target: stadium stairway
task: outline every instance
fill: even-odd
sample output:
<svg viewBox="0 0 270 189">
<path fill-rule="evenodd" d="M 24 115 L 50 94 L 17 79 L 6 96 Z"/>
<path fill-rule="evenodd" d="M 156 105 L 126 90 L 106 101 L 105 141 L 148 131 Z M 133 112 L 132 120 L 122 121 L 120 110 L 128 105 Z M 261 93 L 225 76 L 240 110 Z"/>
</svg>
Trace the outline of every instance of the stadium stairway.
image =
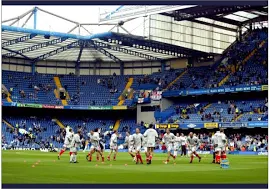
<svg viewBox="0 0 270 189">
<path fill-rule="evenodd" d="M 57 89 L 54 89 L 54 93 L 56 98 L 59 99 L 60 97 Z"/>
<path fill-rule="evenodd" d="M 258 48 L 255 48 L 241 63 L 236 66 L 236 68 L 235 70 L 233 66 L 231 69 L 231 73 L 230 73 L 222 79 L 218 85 L 218 86 L 222 86 L 226 81 L 227 83 L 227 81 L 230 77 L 230 75 L 236 72 L 236 70 L 237 72 L 241 64 L 244 65 L 245 65 L 245 64 L 258 50 Z M 264 39 L 260 44 L 259 46 L 263 46 L 266 42 Z"/>
<path fill-rule="evenodd" d="M 133 91 L 132 87 L 128 97 L 129 101 L 131 99 L 133 99 L 134 89 Z M 132 86 L 134 79 L 134 78 L 128 78 L 132 80 L 128 81 L 132 83 L 130 85 L 129 88 Z"/>
<path fill-rule="evenodd" d="M 239 114 L 235 119 L 233 122 L 235 122 L 241 118 L 244 114 Z"/>
<path fill-rule="evenodd" d="M 203 106 L 203 110 L 205 110 L 211 106 L 212 104 L 211 103 L 209 104 L 204 107 Z"/>
<path fill-rule="evenodd" d="M 55 84 L 58 90 L 61 88 L 63 88 L 59 77 L 57 76 L 54 77 Z M 68 104 L 67 100 L 61 100 L 63 106 L 64 105 L 65 107 L 65 105 L 69 105 Z M 58 93 L 56 89 L 54 92 L 56 98 L 60 98 Z M 66 99 L 70 99 L 68 92 L 66 90 Z"/>
<path fill-rule="evenodd" d="M 117 105 L 120 106 L 124 104 L 125 100 L 123 99 L 124 100 L 120 100 Z"/>
<path fill-rule="evenodd" d="M 177 78 L 170 83 L 168 85 L 163 91 L 167 90 L 167 89 L 175 83 L 186 73 L 187 73 L 187 70 L 186 70 L 180 74 Z"/>
<path fill-rule="evenodd" d="M 8 95 L 6 99 L 8 102 L 13 102 L 11 98 L 11 96 L 8 92 Z"/>
<path fill-rule="evenodd" d="M 118 130 L 120 126 L 120 120 L 117 120 L 114 125 L 113 130 Z"/>
<path fill-rule="evenodd" d="M 127 93 L 128 88 L 129 90 L 132 85 L 134 80 L 134 78 L 129 78 L 127 83 L 123 92 L 118 99 L 119 101 L 117 105 L 120 106 L 124 104 L 125 102 L 125 96 L 124 98 L 126 91 Z M 129 100 L 131 95 L 132 96 L 133 96 L 133 90 L 132 89 L 132 93 L 131 91 L 132 94 L 130 94 L 129 95 Z"/>
<path fill-rule="evenodd" d="M 133 99 L 134 91 L 135 90 L 131 88 L 131 90 L 128 97 L 129 100 Z"/>
<path fill-rule="evenodd" d="M 55 118 L 57 125 L 61 128 L 65 128 L 64 124 L 59 120 Z"/>
<path fill-rule="evenodd" d="M 7 96 L 6 99 L 8 102 L 12 102 L 11 95 L 8 90 L 4 84 L 2 84 L 2 89 L 6 92 Z"/>
<path fill-rule="evenodd" d="M 13 126 L 7 121 L 3 119 L 2 121 L 9 127 L 12 129 L 14 129 L 14 126 Z"/>
<path fill-rule="evenodd" d="M 258 50 L 260 49 L 256 48 L 242 61 L 242 65 L 244 65 Z M 266 40 L 264 40 L 260 43 L 259 47 L 262 47 L 266 42 Z M 239 68 L 241 63 L 238 65 L 237 64 L 237 68 Z"/>
<path fill-rule="evenodd" d="M 229 74 L 225 76 L 218 84 L 219 88 L 221 86 L 229 79 L 230 75 L 231 74 Z"/>
</svg>

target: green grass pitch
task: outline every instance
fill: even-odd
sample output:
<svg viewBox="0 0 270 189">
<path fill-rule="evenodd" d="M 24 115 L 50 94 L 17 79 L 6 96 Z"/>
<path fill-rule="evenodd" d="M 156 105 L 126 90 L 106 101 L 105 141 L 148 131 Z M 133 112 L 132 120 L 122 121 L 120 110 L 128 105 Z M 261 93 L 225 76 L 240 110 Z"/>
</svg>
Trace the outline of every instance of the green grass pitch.
<svg viewBox="0 0 270 189">
<path fill-rule="evenodd" d="M 172 161 L 167 165 L 162 162 L 166 159 L 166 154 L 155 154 L 151 165 L 136 165 L 127 153 L 119 153 L 116 161 L 107 161 L 103 164 L 95 160 L 91 162 L 87 162 L 85 157 L 87 153 L 79 152 L 78 157 L 79 164 L 69 164 L 69 152 L 65 152 L 60 160 L 57 160 L 57 153 L 49 153 L 37 151 L 2 151 L 2 181 L 4 184 L 13 183 L 31 183 L 50 184 L 83 183 L 87 184 L 96 183 L 150 183 L 164 183 L 210 184 L 218 183 L 222 184 L 229 183 L 259 183 L 266 184 L 268 181 L 268 156 L 248 156 L 232 155 L 227 158 L 230 160 L 230 169 L 221 169 L 219 165 L 211 164 L 212 155 L 202 155 L 202 160 L 200 164 L 196 158 L 193 164 L 189 164 L 189 158 L 182 158 L 178 157 L 175 165 Z M 143 153 L 143 159 L 146 159 Z M 40 162 L 36 164 L 39 160 Z"/>
</svg>

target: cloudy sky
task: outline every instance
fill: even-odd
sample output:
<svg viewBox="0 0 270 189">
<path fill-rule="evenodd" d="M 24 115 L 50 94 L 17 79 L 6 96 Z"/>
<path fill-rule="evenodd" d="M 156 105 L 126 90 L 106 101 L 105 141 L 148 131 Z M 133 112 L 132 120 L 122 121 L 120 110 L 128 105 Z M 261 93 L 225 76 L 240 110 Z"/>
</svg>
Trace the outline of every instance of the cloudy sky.
<svg viewBox="0 0 270 189">
<path fill-rule="evenodd" d="M 99 13 L 110 12 L 115 10 L 120 6 L 38 6 L 39 8 L 80 23 L 98 23 L 99 19 Z M 66 33 L 72 29 L 76 25 L 69 22 L 48 14 L 40 11 L 38 11 L 37 16 L 37 29 L 41 30 L 62 32 Z M 28 11 L 32 9 L 35 6 L 2 6 L 2 21 L 19 16 Z M 143 18 L 139 18 L 125 24 L 124 27 L 129 31 L 134 34 L 139 35 L 143 35 Z M 87 30 L 93 33 L 100 33 L 109 31 L 113 26 L 85 26 Z M 34 22 L 33 15 L 24 27 L 33 29 Z M 12 26 L 20 27 L 24 24 L 28 16 L 28 15 L 21 20 Z M 83 29 L 81 29 L 81 35 L 90 35 Z M 78 35 L 78 29 L 71 32 Z M 9 22 L 3 24 L 5 25 L 10 25 L 13 21 Z"/>
</svg>

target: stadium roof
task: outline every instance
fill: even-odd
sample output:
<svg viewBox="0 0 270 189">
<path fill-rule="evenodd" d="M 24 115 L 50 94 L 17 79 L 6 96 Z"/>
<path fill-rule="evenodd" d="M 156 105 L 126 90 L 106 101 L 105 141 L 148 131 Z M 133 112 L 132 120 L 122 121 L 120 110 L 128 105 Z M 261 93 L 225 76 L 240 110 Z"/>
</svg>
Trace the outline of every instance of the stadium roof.
<svg viewBox="0 0 270 189">
<path fill-rule="evenodd" d="M 173 6 L 121 6 L 114 11 L 108 13 L 104 13 L 100 15 L 100 23 L 107 23 L 120 20 L 133 19 L 137 17 L 142 16 L 153 14 L 157 14 L 157 13 L 168 16 L 173 17 L 175 21 L 182 21 L 186 20 L 223 29 L 232 31 L 236 31 L 238 26 L 244 26 L 249 23 L 263 21 L 268 21 L 268 6 L 253 6 L 249 5 L 237 6 L 207 6 L 199 5 L 201 6 L 191 5 L 175 5 Z"/>
<path fill-rule="evenodd" d="M 31 29 L 12 27 L 14 26 L 6 26 L 2 25 L 2 57 L 6 58 L 11 57 L 24 58 L 35 61 L 44 60 L 82 61 L 94 61 L 98 58 L 104 61 L 130 61 L 139 60 L 143 61 L 150 60 L 161 60 L 179 57 L 189 57 L 191 56 L 206 57 L 210 54 L 203 52 L 189 49 L 174 45 L 166 44 L 151 40 L 147 40 L 142 37 L 117 33 L 109 32 L 87 36 L 81 36 L 72 34 L 68 34 L 56 32 L 42 31 Z"/>
<path fill-rule="evenodd" d="M 186 20 L 202 24 L 208 25 L 219 28 L 227 30 L 234 30 L 240 26 L 244 26 L 250 23 L 264 21 L 268 21 L 268 6 L 256 6 L 247 5 L 243 6 L 197 6 L 184 9 L 161 13 L 163 15 L 169 16 L 173 17 L 176 21 L 181 21 Z"/>
<path fill-rule="evenodd" d="M 13 22 L 8 26 L 2 24 L 2 57 L 6 58 L 10 57 L 23 58 L 36 62 L 42 60 L 73 61 L 77 62 L 84 61 L 96 61 L 96 60 L 121 62 L 134 61 L 161 61 L 167 59 L 171 59 L 183 57 L 207 57 L 213 54 L 182 47 L 146 39 L 144 37 L 128 34 L 116 33 L 111 31 L 99 34 L 84 36 L 67 33 L 63 33 L 23 28 L 32 15 L 35 20 L 35 14 L 37 10 L 42 11 L 65 20 L 77 24 L 73 29 L 77 27 L 84 29 L 83 25 L 101 25 L 99 24 L 116 25 L 111 23 L 81 23 L 75 22 L 36 7 L 34 8 L 20 16 L 1 22 Z M 159 13 L 165 15 L 174 17 L 174 19 L 179 21 L 184 20 L 189 20 L 207 25 L 211 25 L 215 27 L 221 27 L 230 30 L 236 30 L 238 26 L 257 20 L 263 20 L 267 18 L 268 7 L 236 6 L 232 7 L 216 7 L 194 6 L 152 6 L 144 11 L 153 11 L 148 14 L 154 14 Z M 115 11 L 110 13 L 102 20 L 113 20 L 114 16 L 118 16 L 127 10 L 121 6 Z M 11 26 L 23 17 L 27 18 L 21 28 Z M 139 10 L 139 6 L 131 6 L 128 9 L 134 11 Z M 122 26 L 121 22 L 117 22 L 117 26 L 125 30 Z M 226 23 L 226 25 L 219 23 Z"/>
</svg>

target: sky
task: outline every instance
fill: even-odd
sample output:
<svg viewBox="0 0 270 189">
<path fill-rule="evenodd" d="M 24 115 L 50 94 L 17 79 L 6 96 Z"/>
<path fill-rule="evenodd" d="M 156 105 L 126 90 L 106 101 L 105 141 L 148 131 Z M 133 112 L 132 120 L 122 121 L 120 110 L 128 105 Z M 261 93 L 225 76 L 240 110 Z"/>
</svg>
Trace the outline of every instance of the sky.
<svg viewBox="0 0 270 189">
<path fill-rule="evenodd" d="M 115 10 L 120 6 L 38 6 L 39 8 L 80 23 L 98 23 L 99 19 L 99 13 L 110 12 Z M 69 22 L 48 14 L 40 11 L 37 11 L 37 29 L 41 30 L 61 32 L 66 33 L 72 29 L 76 25 Z M 35 6 L 2 6 L 2 21 L 12 18 L 17 17 L 22 14 L 32 9 Z M 143 18 L 139 18 L 131 21 L 133 23 L 126 23 L 123 27 L 132 33 L 138 35 L 143 35 Z M 109 31 L 113 26 L 85 26 L 88 31 L 95 34 Z M 34 20 L 33 15 L 24 27 L 27 28 L 33 29 L 34 24 Z M 13 26 L 20 27 L 24 24 L 28 16 L 28 14 L 25 18 L 14 24 Z M 81 28 L 81 35 L 89 35 L 88 32 Z M 79 33 L 78 28 L 71 33 L 77 34 Z M 13 21 L 2 24 L 5 25 L 10 25 Z"/>
</svg>

